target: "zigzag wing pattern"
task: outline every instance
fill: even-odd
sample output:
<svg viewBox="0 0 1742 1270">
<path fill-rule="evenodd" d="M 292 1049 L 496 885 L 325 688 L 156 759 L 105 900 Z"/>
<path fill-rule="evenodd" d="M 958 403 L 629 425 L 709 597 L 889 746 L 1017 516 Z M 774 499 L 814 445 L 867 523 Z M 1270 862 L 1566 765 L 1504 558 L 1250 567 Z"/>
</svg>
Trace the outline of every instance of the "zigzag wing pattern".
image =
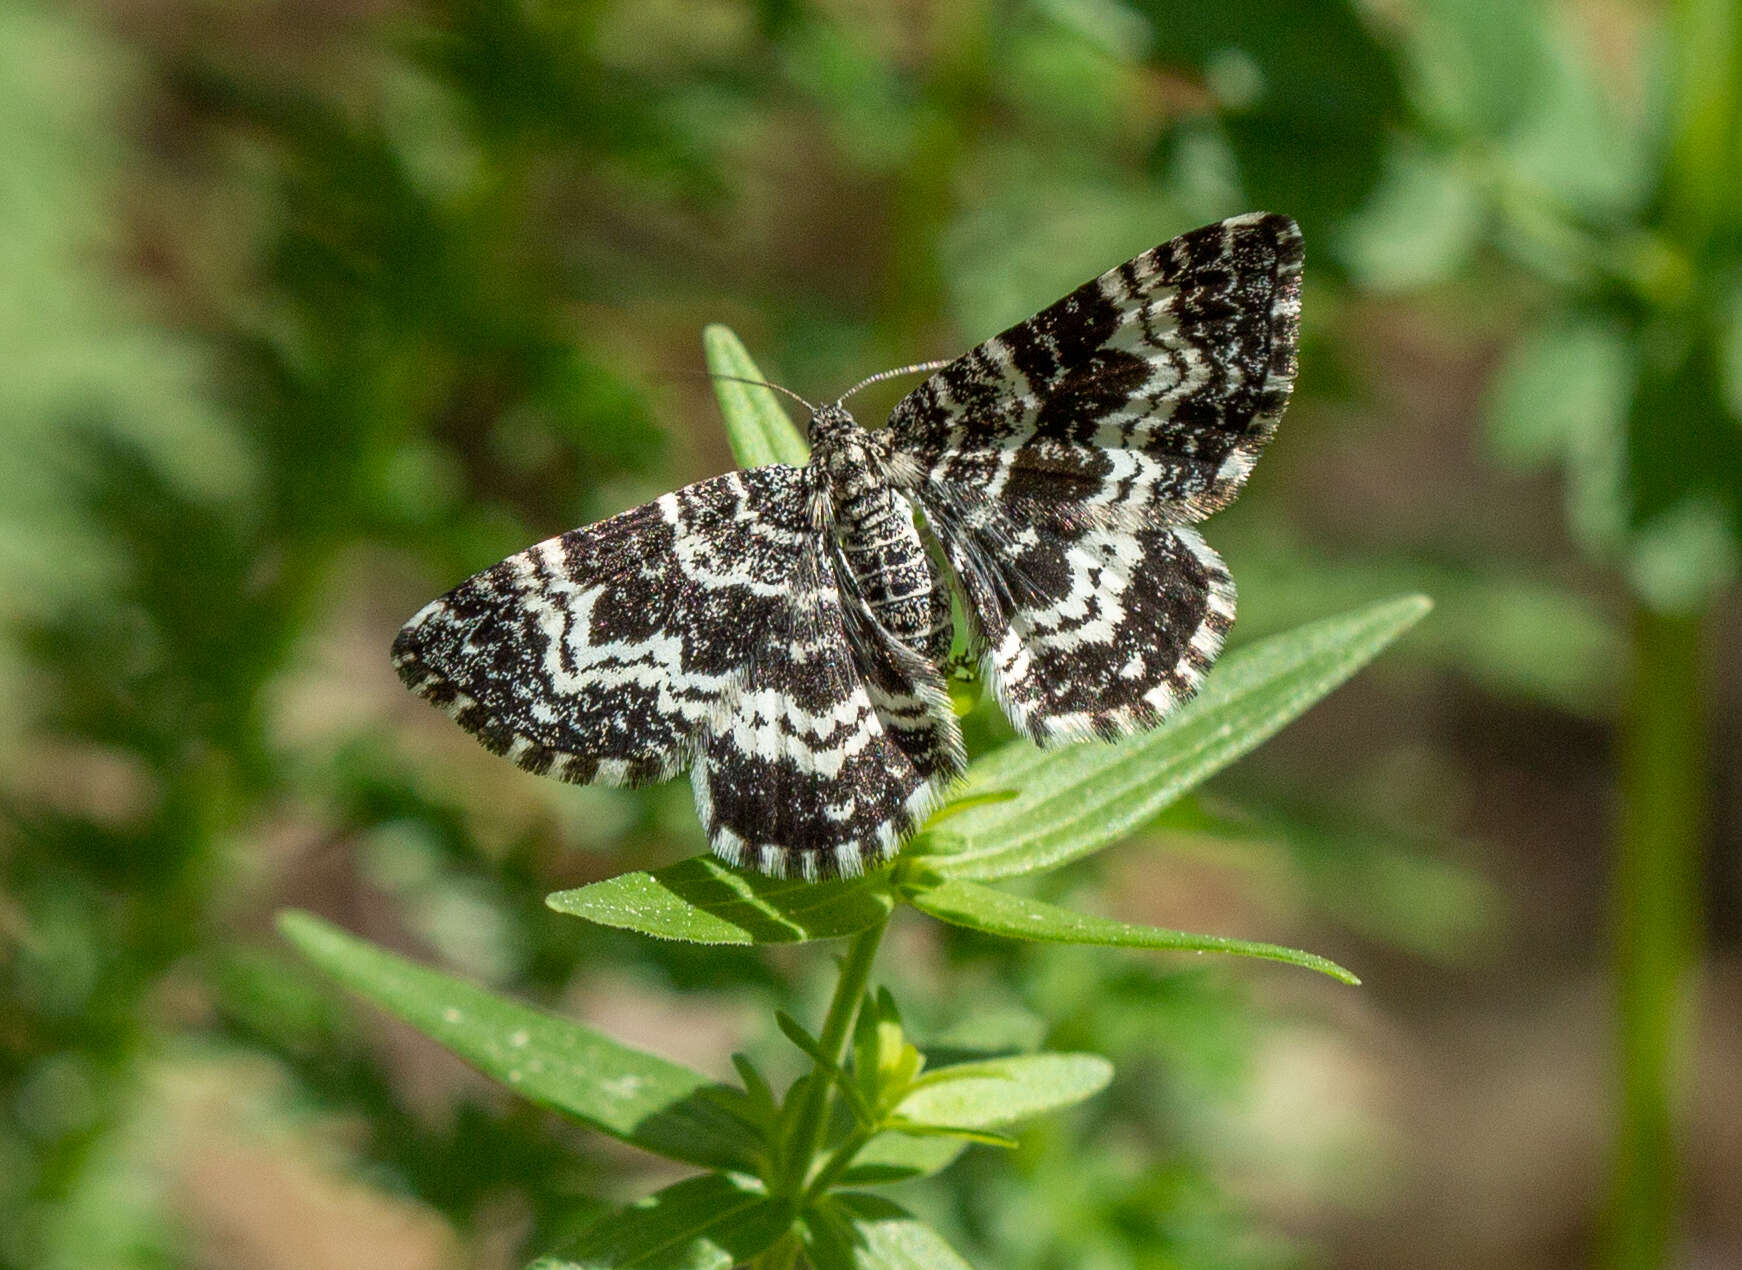
<svg viewBox="0 0 1742 1270">
<path fill-rule="evenodd" d="M 394 642 L 393 661 L 408 686 L 447 712 L 489 748 L 529 770 L 573 781 L 636 785 L 661 780 L 691 766 L 699 812 L 717 855 L 770 873 L 810 877 L 856 872 L 891 852 L 929 803 L 946 770 L 924 752 L 910 753 L 919 722 L 903 713 L 886 729 L 850 643 L 842 597 L 826 553 L 827 495 L 810 471 L 776 466 L 728 474 L 690 486 L 599 524 L 555 537 L 478 574 L 417 614 Z"/>
<path fill-rule="evenodd" d="M 1237 494 L 1285 408 L 1295 375 L 1302 251 L 1299 230 L 1287 217 L 1252 213 L 1193 231 L 1133 258 L 974 349 L 929 378 L 898 404 L 884 433 L 900 483 L 915 489 L 923 502 L 938 488 L 974 489 L 1008 505 L 1017 518 L 1065 509 L 1119 521 L 1194 522 L 1223 507 Z"/>
<path fill-rule="evenodd" d="M 1234 619 L 1234 586 L 1220 559 L 1191 526 L 1235 497 L 1285 407 L 1295 372 L 1301 257 L 1300 233 L 1287 217 L 1250 214 L 1191 232 L 1132 259 L 944 367 L 901 401 L 883 432 L 865 434 L 838 401 L 813 411 L 811 464 L 729 473 L 540 544 L 477 575 L 419 613 L 401 632 L 392 654 L 404 682 L 521 767 L 573 781 L 641 785 L 690 769 L 699 814 L 715 852 L 730 863 L 804 879 L 857 873 L 892 854 L 966 762 L 945 684 L 950 581 L 913 520 L 916 507 L 966 602 L 986 679 L 1016 729 L 1040 744 L 1116 736 L 1153 726 L 1196 691 Z"/>
<path fill-rule="evenodd" d="M 1214 551 L 1191 526 L 1125 526 L 1050 519 L 1018 523 L 996 501 L 959 495 L 927 508 L 980 629 L 982 674 L 1015 729 L 1041 746 L 1091 739 L 1109 740 L 1152 727 L 1195 694 L 1234 621 L 1234 582 Z"/>
<path fill-rule="evenodd" d="M 1041 744 L 1124 734 L 1153 726 L 1195 692 L 1234 619 L 1234 586 L 1219 557 L 1190 526 L 1234 498 L 1285 407 L 1295 371 L 1301 253 L 1299 231 L 1288 218 L 1255 213 L 1196 230 L 1136 257 L 941 369 L 899 404 L 884 435 L 893 478 L 918 502 L 961 584 L 982 644 L 982 670 L 1016 729 Z"/>
</svg>

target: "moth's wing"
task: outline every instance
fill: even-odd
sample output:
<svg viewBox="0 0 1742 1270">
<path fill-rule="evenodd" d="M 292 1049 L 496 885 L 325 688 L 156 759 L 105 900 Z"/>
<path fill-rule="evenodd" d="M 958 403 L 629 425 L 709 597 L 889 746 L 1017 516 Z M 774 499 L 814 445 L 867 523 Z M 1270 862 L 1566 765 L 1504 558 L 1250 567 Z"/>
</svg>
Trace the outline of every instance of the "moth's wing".
<svg viewBox="0 0 1742 1270">
<path fill-rule="evenodd" d="M 857 874 L 890 856 L 935 805 L 941 787 L 959 774 L 965 764 L 959 730 L 935 669 L 916 674 L 912 659 L 898 644 L 863 624 L 863 604 L 840 587 L 827 555 L 812 549 L 784 584 L 790 602 L 769 615 L 727 725 L 712 733 L 692 773 L 697 805 L 717 855 L 771 875 L 810 878 Z"/>
<path fill-rule="evenodd" d="M 601 523 L 550 539 L 475 576 L 412 618 L 394 644 L 394 661 L 407 685 L 445 710 L 485 744 L 528 769 L 575 781 L 641 784 L 692 768 L 698 810 L 714 850 L 724 858 L 772 873 L 817 876 L 858 869 L 891 851 L 932 796 L 934 782 L 883 727 L 848 637 L 833 569 L 824 552 L 824 503 L 806 470 L 771 466 L 705 480 Z"/>
<path fill-rule="evenodd" d="M 680 544 L 698 529 L 688 518 L 689 490 L 685 490 L 549 539 L 483 570 L 419 611 L 399 632 L 392 649 L 392 660 L 405 685 L 445 712 L 492 751 L 533 772 L 575 782 L 636 786 L 665 780 L 688 767 L 704 726 L 719 710 L 746 649 L 696 640 L 694 613 L 708 580 L 705 561 L 686 562 Z M 748 543 L 742 526 L 734 538 Z"/>
<path fill-rule="evenodd" d="M 884 436 L 892 477 L 920 504 L 959 581 L 983 646 L 983 672 L 1013 725 L 1038 743 L 1118 735 L 1151 726 L 1195 691 L 1233 620 L 1234 586 L 1219 558 L 1189 525 L 1232 501 L 1286 406 L 1295 371 L 1302 251 L 1298 228 L 1285 217 L 1254 213 L 1192 231 L 1113 269 L 935 373 L 897 406 Z"/>
<path fill-rule="evenodd" d="M 943 545 L 978 628 L 982 674 L 1013 727 L 1040 745 L 1095 738 L 1110 739 L 1152 727 L 1196 692 L 1234 621 L 1234 582 L 1214 551 L 1191 526 L 1106 524 L 1050 516 L 1016 521 L 1003 505 L 968 490 L 928 503 L 928 521 Z"/>
<path fill-rule="evenodd" d="M 1032 509 L 1052 509 L 1124 524 L 1195 522 L 1232 501 L 1277 425 L 1295 376 L 1302 244 L 1296 223 L 1282 215 L 1248 214 L 1192 231 L 1130 260 L 978 347 L 928 378 L 896 406 L 884 435 L 893 456 L 892 474 L 925 502 L 936 486 L 973 487 L 1023 518 Z"/>
</svg>

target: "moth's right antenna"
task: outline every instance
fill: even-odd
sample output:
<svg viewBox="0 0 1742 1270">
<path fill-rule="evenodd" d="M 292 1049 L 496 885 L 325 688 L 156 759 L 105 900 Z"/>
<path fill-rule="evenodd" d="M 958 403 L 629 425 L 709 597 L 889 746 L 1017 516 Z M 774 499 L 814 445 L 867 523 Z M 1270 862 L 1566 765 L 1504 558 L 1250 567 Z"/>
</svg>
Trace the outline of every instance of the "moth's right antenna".
<svg viewBox="0 0 1742 1270">
<path fill-rule="evenodd" d="M 955 359 L 945 359 L 908 365 L 878 372 L 866 378 L 841 395 L 836 404 L 841 404 L 849 397 L 866 387 L 885 380 L 910 374 L 934 371 L 949 365 Z"/>
</svg>

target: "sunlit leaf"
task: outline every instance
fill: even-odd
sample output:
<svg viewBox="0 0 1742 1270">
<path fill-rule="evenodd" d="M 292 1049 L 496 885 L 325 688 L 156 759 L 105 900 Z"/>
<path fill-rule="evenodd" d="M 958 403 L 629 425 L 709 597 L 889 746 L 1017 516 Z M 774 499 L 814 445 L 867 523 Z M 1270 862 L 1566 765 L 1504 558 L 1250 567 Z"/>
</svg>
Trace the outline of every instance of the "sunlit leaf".
<svg viewBox="0 0 1742 1270">
<path fill-rule="evenodd" d="M 1082 744 L 1044 751 L 1018 741 L 972 765 L 965 790 L 1015 789 L 1017 798 L 967 809 L 920 843 L 926 867 L 945 877 L 989 880 L 1051 869 L 1111 844 L 1142 825 L 1172 801 L 1271 736 L 1352 675 L 1424 615 L 1432 605 L 1424 596 L 1406 596 L 1301 627 L 1228 654 L 1211 674 L 1198 697 L 1161 728 L 1114 745 Z"/>
<path fill-rule="evenodd" d="M 917 1123 L 966 1128 L 993 1128 L 1079 1103 L 1104 1089 L 1114 1075 L 1111 1063 L 1098 1055 L 1074 1053 L 1044 1053 L 983 1060 L 940 1068 L 930 1072 L 896 1108 L 896 1114 Z"/>
<path fill-rule="evenodd" d="M 777 878 L 730 868 L 710 856 L 698 856 L 653 872 L 633 872 L 546 897 L 551 909 L 605 925 L 667 939 L 710 944 L 769 944 L 835 938 L 858 933 L 884 920 L 894 904 L 885 873 L 819 882 Z"/>
<path fill-rule="evenodd" d="M 910 1120 L 898 1115 L 890 1119 L 890 1131 L 910 1136 L 923 1137 L 940 1137 L 960 1140 L 965 1143 L 993 1146 L 1005 1149 L 1013 1149 L 1020 1145 L 1017 1139 L 989 1129 L 977 1129 L 970 1126 L 954 1124 L 937 1124 Z"/>
<path fill-rule="evenodd" d="M 793 1226 L 791 1206 L 768 1196 L 758 1185 L 739 1179 L 711 1175 L 678 1182 L 619 1212 L 593 1223 L 565 1253 L 538 1258 L 526 1270 L 725 1270 L 747 1262 L 772 1245 Z"/>
<path fill-rule="evenodd" d="M 447 975 L 426 969 L 353 937 L 307 913 L 281 913 L 278 929 L 303 955 L 348 988 L 395 1015 L 526 1098 L 649 1151 L 691 1163 L 730 1168 L 753 1169 L 757 1144 L 751 1131 L 705 1095 L 713 1084 L 702 1074 L 619 1043 L 589 1028 L 499 997 Z"/>
<path fill-rule="evenodd" d="M 968 882 L 956 880 L 914 889 L 909 899 L 917 908 L 951 924 L 1009 938 L 1048 942 L 1221 953 L 1271 960 L 1312 969 L 1353 985 L 1360 981 L 1349 971 L 1318 955 L 1277 945 L 1152 927 L 1086 914 Z"/>
<path fill-rule="evenodd" d="M 829 1195 L 806 1212 L 802 1221 L 806 1254 L 815 1270 L 972 1270 L 967 1263 L 931 1228 L 897 1205 L 877 1196 L 849 1192 Z"/>
<path fill-rule="evenodd" d="M 709 325 L 702 334 L 708 369 L 716 375 L 736 377 L 714 379 L 714 389 L 724 417 L 727 436 L 739 465 L 746 468 L 776 463 L 801 466 L 808 461 L 808 447 L 772 390 L 736 381 L 765 379 L 736 334 L 723 325 Z"/>
<path fill-rule="evenodd" d="M 941 1137 L 922 1137 L 890 1132 L 881 1134 L 864 1147 L 843 1175 L 843 1183 L 849 1185 L 871 1185 L 890 1184 L 936 1173 L 949 1166 L 968 1146 L 964 1140 Z"/>
</svg>

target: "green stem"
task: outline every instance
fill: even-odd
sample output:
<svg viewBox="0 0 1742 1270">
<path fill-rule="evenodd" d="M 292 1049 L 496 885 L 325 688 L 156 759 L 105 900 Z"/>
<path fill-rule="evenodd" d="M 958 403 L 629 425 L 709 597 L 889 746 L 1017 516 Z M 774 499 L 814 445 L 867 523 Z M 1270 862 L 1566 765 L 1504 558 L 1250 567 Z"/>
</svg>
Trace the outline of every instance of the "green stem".
<svg viewBox="0 0 1742 1270">
<path fill-rule="evenodd" d="M 1732 0 L 1678 0 L 1672 12 L 1676 57 L 1676 97 L 1668 169 L 1669 212 L 1673 227 L 1685 245 L 1697 249 L 1726 222 L 1734 223 L 1733 173 L 1742 148 L 1742 20 Z"/>
<path fill-rule="evenodd" d="M 837 1068 L 842 1061 L 853 1022 L 864 993 L 876 952 L 887 922 L 881 922 L 854 937 L 843 960 L 841 970 L 819 1040 L 819 1049 Z M 833 1081 L 828 1071 L 818 1064 L 806 1080 L 783 1158 L 777 1193 L 796 1196 L 801 1193 L 825 1132 Z"/>
<path fill-rule="evenodd" d="M 800 1240 L 794 1235 L 789 1233 L 764 1252 L 756 1257 L 752 1263 L 753 1270 L 791 1270 L 796 1264 L 802 1246 Z"/>
<path fill-rule="evenodd" d="M 1613 917 L 1620 1098 L 1613 1151 L 1611 1205 L 1602 1263 L 1611 1270 L 1651 1270 L 1668 1264 L 1677 1220 L 1680 1101 L 1699 920 L 1699 879 L 1705 796 L 1704 729 L 1701 687 L 1702 622 L 1698 616 L 1659 614 L 1641 606 L 1634 615 L 1631 686 L 1620 759 L 1622 802 L 1613 885 Z"/>
<path fill-rule="evenodd" d="M 806 1198 L 814 1199 L 826 1193 L 852 1163 L 859 1153 L 879 1131 L 860 1125 L 831 1154 L 806 1187 Z"/>
</svg>

